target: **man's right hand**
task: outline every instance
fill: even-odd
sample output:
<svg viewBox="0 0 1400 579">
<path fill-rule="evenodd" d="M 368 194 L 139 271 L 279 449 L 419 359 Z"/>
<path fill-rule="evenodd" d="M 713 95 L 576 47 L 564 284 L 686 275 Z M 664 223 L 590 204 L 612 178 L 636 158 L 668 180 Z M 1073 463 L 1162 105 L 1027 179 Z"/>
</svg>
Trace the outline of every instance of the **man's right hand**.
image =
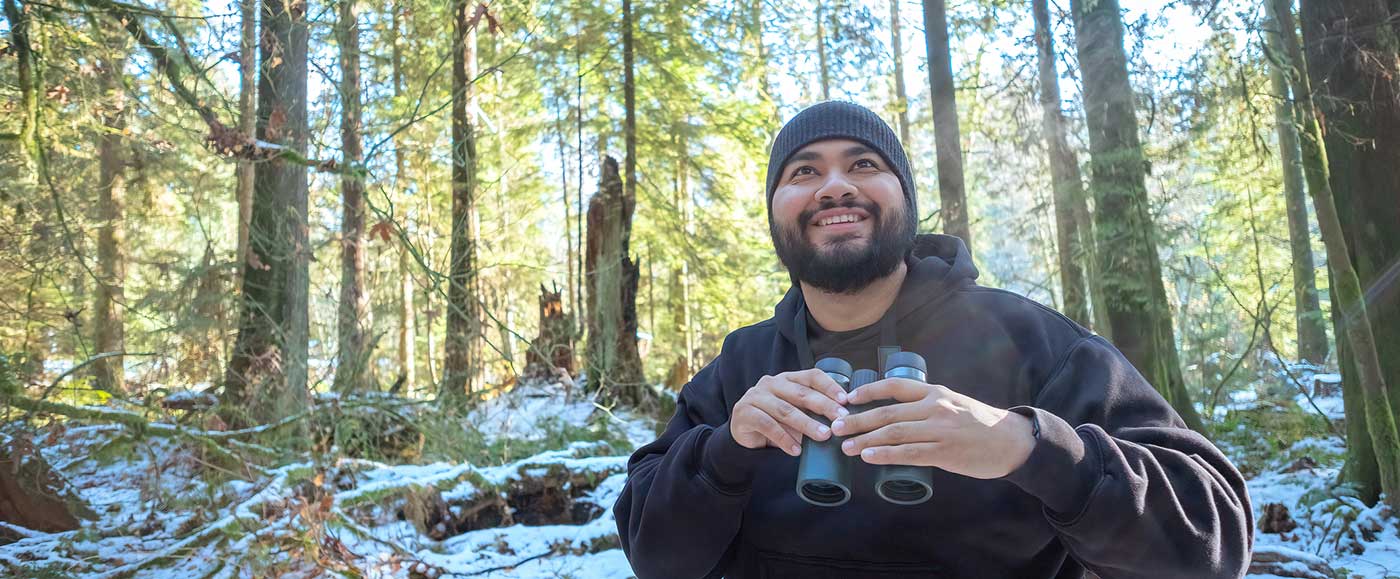
<svg viewBox="0 0 1400 579">
<path fill-rule="evenodd" d="M 783 373 L 776 376 L 765 376 L 736 403 L 730 418 L 731 437 L 741 446 L 752 449 L 771 447 L 779 448 L 793 456 L 800 456 L 802 435 L 822 442 L 831 436 L 829 428 L 808 415 L 808 411 L 824 416 L 833 421 L 849 414 L 844 405 L 848 396 L 841 387 L 821 370 L 810 369 L 801 371 Z"/>
</svg>

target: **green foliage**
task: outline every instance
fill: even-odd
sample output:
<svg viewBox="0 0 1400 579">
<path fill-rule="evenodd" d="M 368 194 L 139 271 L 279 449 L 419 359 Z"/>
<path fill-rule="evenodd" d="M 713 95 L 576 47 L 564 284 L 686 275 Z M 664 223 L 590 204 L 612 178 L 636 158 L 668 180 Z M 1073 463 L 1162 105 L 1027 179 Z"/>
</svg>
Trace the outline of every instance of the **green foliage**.
<svg viewBox="0 0 1400 579">
<path fill-rule="evenodd" d="M 1239 469 L 1249 475 L 1271 467 L 1286 466 L 1307 455 L 1323 467 L 1339 466 L 1345 456 L 1316 445 L 1309 445 L 1295 449 L 1295 444 L 1307 438 L 1326 438 L 1332 435 L 1323 418 L 1290 402 L 1276 405 L 1263 404 L 1246 410 L 1230 410 L 1223 420 L 1208 423 L 1209 434 L 1215 443 L 1233 447 L 1232 458 Z"/>
</svg>

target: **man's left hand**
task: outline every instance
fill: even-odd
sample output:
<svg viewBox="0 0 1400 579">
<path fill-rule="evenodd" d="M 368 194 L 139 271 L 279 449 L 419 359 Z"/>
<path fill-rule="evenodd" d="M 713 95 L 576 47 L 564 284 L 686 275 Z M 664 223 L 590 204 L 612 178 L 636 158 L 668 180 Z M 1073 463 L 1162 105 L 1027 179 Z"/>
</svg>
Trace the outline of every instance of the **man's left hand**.
<svg viewBox="0 0 1400 579">
<path fill-rule="evenodd" d="M 876 465 L 892 464 L 936 467 L 954 473 L 981 479 L 991 479 L 1005 476 L 1025 463 L 1035 444 L 1032 421 L 1023 415 L 993 407 L 942 386 L 892 377 L 856 388 L 848 397 L 847 404 L 866 404 L 877 400 L 892 399 L 898 403 L 849 415 L 832 424 L 833 434 L 850 437 L 842 444 L 843 452 L 850 456 L 860 455 L 863 461 Z"/>
</svg>

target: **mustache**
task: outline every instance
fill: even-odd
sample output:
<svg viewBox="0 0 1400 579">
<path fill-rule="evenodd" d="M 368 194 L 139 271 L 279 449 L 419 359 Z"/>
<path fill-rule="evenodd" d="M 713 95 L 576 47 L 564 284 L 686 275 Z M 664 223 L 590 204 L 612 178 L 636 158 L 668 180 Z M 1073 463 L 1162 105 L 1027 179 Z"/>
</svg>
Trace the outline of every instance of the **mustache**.
<svg viewBox="0 0 1400 579">
<path fill-rule="evenodd" d="M 870 215 L 873 220 L 880 223 L 881 211 L 881 207 L 872 201 L 859 202 L 855 199 L 847 199 L 839 203 L 831 200 L 823 200 L 818 207 L 806 210 L 799 214 L 797 221 L 800 226 L 804 226 L 812 221 L 814 217 L 818 212 L 837 208 L 858 208 L 863 210 Z"/>
</svg>

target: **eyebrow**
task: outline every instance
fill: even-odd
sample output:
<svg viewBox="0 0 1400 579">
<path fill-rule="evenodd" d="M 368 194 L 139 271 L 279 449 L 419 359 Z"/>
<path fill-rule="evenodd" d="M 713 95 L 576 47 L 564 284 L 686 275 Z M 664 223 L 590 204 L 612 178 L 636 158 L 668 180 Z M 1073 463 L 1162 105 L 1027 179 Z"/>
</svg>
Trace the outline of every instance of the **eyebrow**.
<svg viewBox="0 0 1400 579">
<path fill-rule="evenodd" d="M 856 145 L 846 149 L 841 155 L 846 158 L 854 157 L 873 152 L 869 147 L 862 145 Z M 794 155 L 789 162 L 806 161 L 816 160 L 820 158 L 820 155 L 814 151 L 808 150 Z"/>
</svg>

